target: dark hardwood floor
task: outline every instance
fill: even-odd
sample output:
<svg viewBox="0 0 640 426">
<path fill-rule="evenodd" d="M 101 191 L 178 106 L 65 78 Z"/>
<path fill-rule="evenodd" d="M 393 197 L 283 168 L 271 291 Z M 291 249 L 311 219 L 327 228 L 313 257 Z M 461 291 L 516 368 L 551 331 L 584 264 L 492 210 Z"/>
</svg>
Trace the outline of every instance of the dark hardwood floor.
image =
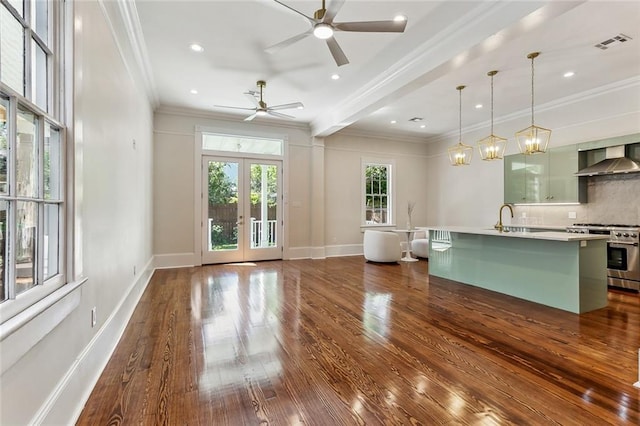
<svg viewBox="0 0 640 426">
<path fill-rule="evenodd" d="M 640 423 L 640 389 L 632 386 L 638 379 L 638 350 L 640 346 L 640 299 L 637 295 L 609 292 L 609 307 L 579 316 L 484 290 L 428 277 L 427 261 L 390 265 L 366 263 L 361 256 L 331 259 L 265 262 L 252 265 L 222 265 L 156 271 L 119 344 L 79 418 L 79 425 L 224 425 L 483 424 L 588 425 Z"/>
</svg>

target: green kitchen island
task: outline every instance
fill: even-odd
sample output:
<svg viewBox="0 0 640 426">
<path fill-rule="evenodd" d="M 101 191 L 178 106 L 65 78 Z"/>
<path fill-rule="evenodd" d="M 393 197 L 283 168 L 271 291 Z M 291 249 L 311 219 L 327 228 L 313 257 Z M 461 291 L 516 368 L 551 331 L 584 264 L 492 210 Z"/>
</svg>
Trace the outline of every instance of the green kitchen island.
<svg viewBox="0 0 640 426">
<path fill-rule="evenodd" d="M 501 232 L 491 229 L 452 226 L 429 228 L 429 275 L 479 287 L 575 313 L 582 313 L 605 307 L 607 303 L 606 245 L 607 235 L 583 234 L 574 234 L 563 232 Z"/>
</svg>

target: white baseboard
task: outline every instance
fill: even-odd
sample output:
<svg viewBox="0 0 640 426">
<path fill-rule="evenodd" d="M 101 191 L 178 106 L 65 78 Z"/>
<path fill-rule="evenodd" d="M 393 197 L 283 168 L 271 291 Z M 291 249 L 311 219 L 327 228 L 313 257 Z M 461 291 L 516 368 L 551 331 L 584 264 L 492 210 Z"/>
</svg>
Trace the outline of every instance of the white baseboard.
<svg viewBox="0 0 640 426">
<path fill-rule="evenodd" d="M 338 245 L 326 246 L 326 257 L 333 257 L 352 256 L 363 255 L 363 244 L 350 244 L 348 245 Z"/>
<path fill-rule="evenodd" d="M 196 262 L 196 257 L 195 253 L 174 253 L 172 254 L 166 254 L 154 255 L 153 265 L 155 269 L 175 268 L 184 267 L 189 267 L 200 264 L 200 258 Z"/>
<path fill-rule="evenodd" d="M 116 308 L 60 381 L 47 400 L 29 424 L 63 425 L 74 424 L 79 416 L 94 387 L 112 355 L 132 315 L 154 272 L 152 257 L 136 280 L 131 285 Z"/>
<path fill-rule="evenodd" d="M 307 259 L 311 258 L 311 253 L 312 247 L 291 247 L 285 249 L 284 254 L 284 259 L 289 260 Z"/>
</svg>

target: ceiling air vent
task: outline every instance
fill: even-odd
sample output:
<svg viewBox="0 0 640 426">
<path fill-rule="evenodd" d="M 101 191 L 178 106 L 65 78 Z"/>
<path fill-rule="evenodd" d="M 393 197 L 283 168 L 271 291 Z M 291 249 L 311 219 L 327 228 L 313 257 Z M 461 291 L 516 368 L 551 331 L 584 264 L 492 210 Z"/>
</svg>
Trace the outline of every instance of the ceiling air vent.
<svg viewBox="0 0 640 426">
<path fill-rule="evenodd" d="M 601 49 L 601 50 L 605 50 L 612 46 L 616 44 L 623 43 L 627 41 L 632 39 L 632 38 L 621 33 L 618 35 L 603 41 L 595 45 L 595 47 Z"/>
</svg>

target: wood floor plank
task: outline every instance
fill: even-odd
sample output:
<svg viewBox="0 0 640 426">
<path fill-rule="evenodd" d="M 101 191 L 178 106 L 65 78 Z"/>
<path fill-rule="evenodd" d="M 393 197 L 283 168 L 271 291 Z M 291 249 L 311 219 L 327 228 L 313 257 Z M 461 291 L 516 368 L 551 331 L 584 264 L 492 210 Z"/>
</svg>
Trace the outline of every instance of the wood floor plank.
<svg viewBox="0 0 640 426">
<path fill-rule="evenodd" d="M 638 349 L 640 345 L 640 296 L 633 294 L 611 291 L 607 308 L 579 315 L 429 276 L 427 261 L 391 265 L 368 263 L 359 256 L 321 260 L 263 262 L 253 265 L 219 265 L 156 271 L 117 347 L 78 420 L 79 425 L 111 424 L 268 425 L 441 424 L 640 424 L 640 390 L 631 385 L 638 380 Z"/>
</svg>

